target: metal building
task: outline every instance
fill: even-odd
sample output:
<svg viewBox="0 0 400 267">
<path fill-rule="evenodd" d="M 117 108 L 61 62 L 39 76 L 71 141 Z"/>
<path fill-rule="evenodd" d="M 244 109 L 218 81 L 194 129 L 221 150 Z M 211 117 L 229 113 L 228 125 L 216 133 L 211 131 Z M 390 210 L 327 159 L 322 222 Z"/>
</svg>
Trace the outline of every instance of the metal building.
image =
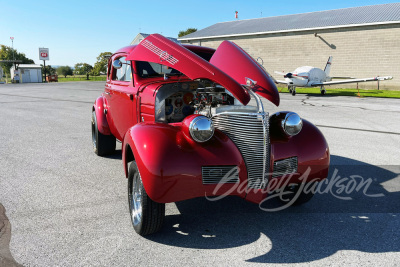
<svg viewBox="0 0 400 267">
<path fill-rule="evenodd" d="M 20 83 L 41 83 L 42 81 L 42 68 L 40 65 L 32 64 L 19 64 L 18 66 L 17 64 L 17 69 L 14 69 L 14 65 L 10 70 L 12 79 L 19 82 Z"/>
<path fill-rule="evenodd" d="M 349 76 L 361 78 L 390 75 L 395 78 L 389 81 L 381 82 L 380 88 L 391 89 L 400 89 L 400 3 L 385 4 L 306 13 L 290 15 L 224 22 L 218 23 L 177 39 L 183 43 L 189 43 L 216 48 L 224 40 L 231 40 L 243 48 L 254 58 L 260 58 L 265 68 L 276 78 L 281 78 L 273 71 L 292 71 L 296 68 L 305 65 L 323 68 L 329 56 L 333 55 L 333 60 L 331 72 L 331 76 Z M 360 88 L 377 88 L 377 83 L 360 83 Z M 356 84 L 348 84 L 335 87 L 355 88 Z"/>
</svg>

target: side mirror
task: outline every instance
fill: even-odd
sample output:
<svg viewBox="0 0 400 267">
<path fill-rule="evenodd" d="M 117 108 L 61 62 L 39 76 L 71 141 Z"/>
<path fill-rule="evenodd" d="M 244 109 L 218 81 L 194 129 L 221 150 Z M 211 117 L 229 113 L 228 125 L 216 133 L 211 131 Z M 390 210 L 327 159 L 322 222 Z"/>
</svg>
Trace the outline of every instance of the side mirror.
<svg viewBox="0 0 400 267">
<path fill-rule="evenodd" d="M 120 69 L 122 66 L 122 64 L 120 60 L 114 60 L 112 64 L 114 69 Z"/>
</svg>

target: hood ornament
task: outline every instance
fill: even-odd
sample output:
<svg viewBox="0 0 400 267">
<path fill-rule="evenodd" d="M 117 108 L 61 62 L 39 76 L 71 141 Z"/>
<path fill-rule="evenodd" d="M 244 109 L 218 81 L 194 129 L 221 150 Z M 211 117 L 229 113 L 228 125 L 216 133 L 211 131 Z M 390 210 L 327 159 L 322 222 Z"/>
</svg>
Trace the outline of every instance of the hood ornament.
<svg viewBox="0 0 400 267">
<path fill-rule="evenodd" d="M 247 77 L 245 78 L 246 82 L 246 85 L 251 88 L 254 88 L 257 83 L 257 81 L 255 81 Z"/>
</svg>

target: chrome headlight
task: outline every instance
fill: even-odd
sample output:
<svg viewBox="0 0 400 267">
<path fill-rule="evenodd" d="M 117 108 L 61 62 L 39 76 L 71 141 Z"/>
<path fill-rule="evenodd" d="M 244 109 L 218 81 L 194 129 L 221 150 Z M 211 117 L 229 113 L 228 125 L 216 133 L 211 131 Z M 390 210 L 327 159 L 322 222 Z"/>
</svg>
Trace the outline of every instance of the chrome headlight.
<svg viewBox="0 0 400 267">
<path fill-rule="evenodd" d="M 296 135 L 301 131 L 303 123 L 302 124 L 302 120 L 299 115 L 293 112 L 288 112 L 285 117 L 282 121 L 282 127 L 284 131 L 287 135 L 292 136 Z"/>
<path fill-rule="evenodd" d="M 190 122 L 189 129 L 190 134 L 193 139 L 198 142 L 205 142 L 207 141 L 213 136 L 214 132 L 214 128 L 212 120 L 204 116 L 197 116 Z"/>
</svg>

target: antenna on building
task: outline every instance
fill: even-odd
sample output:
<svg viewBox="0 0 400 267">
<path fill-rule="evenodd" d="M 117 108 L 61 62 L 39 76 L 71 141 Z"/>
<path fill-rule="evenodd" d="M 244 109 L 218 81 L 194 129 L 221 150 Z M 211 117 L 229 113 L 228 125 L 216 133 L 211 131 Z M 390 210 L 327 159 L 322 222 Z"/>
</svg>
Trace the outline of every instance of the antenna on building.
<svg viewBox="0 0 400 267">
<path fill-rule="evenodd" d="M 235 11 L 235 19 L 238 19 L 238 11 Z"/>
</svg>

